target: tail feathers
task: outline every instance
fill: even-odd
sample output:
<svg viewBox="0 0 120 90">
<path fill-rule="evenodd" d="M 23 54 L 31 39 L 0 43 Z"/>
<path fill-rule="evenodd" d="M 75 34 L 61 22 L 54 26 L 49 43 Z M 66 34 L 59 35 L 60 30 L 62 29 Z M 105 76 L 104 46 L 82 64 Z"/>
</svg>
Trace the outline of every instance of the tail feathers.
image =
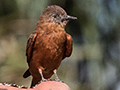
<svg viewBox="0 0 120 90">
<path fill-rule="evenodd" d="M 30 76 L 32 74 L 29 72 L 29 68 L 23 75 L 24 78 L 26 78 Z"/>
<path fill-rule="evenodd" d="M 41 81 L 41 77 L 37 78 L 33 78 L 32 81 L 30 89 L 31 88 L 32 88 Z"/>
</svg>

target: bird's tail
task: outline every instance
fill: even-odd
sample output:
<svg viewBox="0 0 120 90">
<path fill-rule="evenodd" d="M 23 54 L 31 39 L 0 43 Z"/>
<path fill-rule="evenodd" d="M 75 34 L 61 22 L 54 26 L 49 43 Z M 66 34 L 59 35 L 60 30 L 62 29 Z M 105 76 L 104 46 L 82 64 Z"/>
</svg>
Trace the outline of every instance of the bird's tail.
<svg viewBox="0 0 120 90">
<path fill-rule="evenodd" d="M 23 75 L 24 78 L 26 78 L 30 76 L 32 74 L 28 71 L 30 70 L 28 68 L 27 70 Z"/>
</svg>

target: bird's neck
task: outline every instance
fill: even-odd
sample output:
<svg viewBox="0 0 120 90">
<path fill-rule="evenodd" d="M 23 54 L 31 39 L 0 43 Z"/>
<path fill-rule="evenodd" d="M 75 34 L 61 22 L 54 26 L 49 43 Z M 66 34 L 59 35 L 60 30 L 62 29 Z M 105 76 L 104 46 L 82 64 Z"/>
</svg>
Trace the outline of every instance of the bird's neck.
<svg viewBox="0 0 120 90">
<path fill-rule="evenodd" d="M 43 30 L 49 30 L 57 32 L 58 31 L 66 31 L 63 29 L 65 28 L 61 26 L 61 25 L 53 23 L 40 23 L 42 24 L 37 24 L 37 28 L 41 28 Z"/>
</svg>

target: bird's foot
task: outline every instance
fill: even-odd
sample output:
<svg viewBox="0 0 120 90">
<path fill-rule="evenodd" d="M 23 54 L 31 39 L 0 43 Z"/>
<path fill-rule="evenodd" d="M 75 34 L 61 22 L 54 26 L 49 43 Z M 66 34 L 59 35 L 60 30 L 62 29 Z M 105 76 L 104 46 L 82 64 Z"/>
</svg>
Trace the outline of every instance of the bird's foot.
<svg viewBox="0 0 120 90">
<path fill-rule="evenodd" d="M 53 80 L 49 78 L 50 79 L 47 79 L 43 78 L 40 82 L 50 81 L 54 81 Z"/>
<path fill-rule="evenodd" d="M 42 79 L 41 82 L 49 81 L 47 79 Z"/>
<path fill-rule="evenodd" d="M 42 80 L 41 79 L 40 83 L 42 82 L 49 81 L 43 77 L 42 71 L 43 70 L 39 69 L 39 72 L 41 76 Z"/>
<path fill-rule="evenodd" d="M 46 79 L 41 79 L 43 80 L 39 81 L 39 83 L 49 81 Z"/>
<path fill-rule="evenodd" d="M 53 79 L 58 82 L 62 82 L 62 83 L 64 82 L 59 79 Z"/>
<path fill-rule="evenodd" d="M 47 78 L 47 81 L 51 81 L 53 80 L 49 78 L 48 80 Z"/>
<path fill-rule="evenodd" d="M 55 81 L 62 82 L 64 81 L 61 81 L 58 77 L 56 72 L 57 72 L 56 68 L 53 72 L 54 72 L 56 78 Z"/>
<path fill-rule="evenodd" d="M 56 81 L 58 81 L 59 83 L 60 80 L 57 76 L 55 80 Z"/>
</svg>

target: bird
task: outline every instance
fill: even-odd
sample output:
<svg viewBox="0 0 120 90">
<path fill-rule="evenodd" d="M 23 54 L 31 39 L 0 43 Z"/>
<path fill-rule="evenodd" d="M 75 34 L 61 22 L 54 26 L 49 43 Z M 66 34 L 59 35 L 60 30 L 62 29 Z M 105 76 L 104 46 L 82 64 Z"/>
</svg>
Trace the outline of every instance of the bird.
<svg viewBox="0 0 120 90">
<path fill-rule="evenodd" d="M 49 6 L 42 12 L 38 21 L 36 27 L 35 31 L 29 36 L 27 43 L 26 50 L 27 62 L 29 67 L 27 71 L 23 74 L 23 77 L 26 78 L 31 75 L 32 75 L 31 89 L 33 87 L 41 81 L 45 81 L 51 77 L 54 74 L 56 78 L 56 79 L 54 80 L 59 81 L 59 79 L 56 72 L 61 63 L 61 61 L 65 59 L 66 57 L 70 57 L 72 52 L 72 47 L 73 41 L 71 35 L 70 36 L 67 32 L 66 34 L 65 28 L 66 24 L 71 20 L 75 20 L 78 18 L 68 15 L 67 14 L 63 8 L 57 5 L 52 5 L 50 6 Z"/>
</svg>

